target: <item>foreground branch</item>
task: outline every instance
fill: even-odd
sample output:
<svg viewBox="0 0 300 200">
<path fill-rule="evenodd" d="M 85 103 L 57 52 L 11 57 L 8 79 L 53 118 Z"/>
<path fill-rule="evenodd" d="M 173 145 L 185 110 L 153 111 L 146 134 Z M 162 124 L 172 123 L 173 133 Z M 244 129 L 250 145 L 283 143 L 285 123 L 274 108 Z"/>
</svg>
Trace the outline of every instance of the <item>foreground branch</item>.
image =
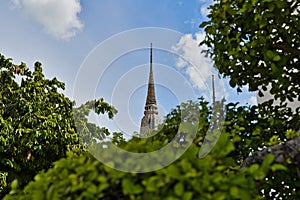
<svg viewBox="0 0 300 200">
<path fill-rule="evenodd" d="M 276 49 L 279 49 L 292 54 L 294 56 L 300 56 L 300 50 L 296 48 L 291 46 L 292 45 L 290 45 L 286 43 L 283 42 L 275 44 L 271 45 Z"/>
<path fill-rule="evenodd" d="M 300 144 L 300 137 L 297 137 L 284 143 L 278 144 L 267 148 L 257 152 L 252 156 L 246 158 L 243 163 L 242 162 L 241 168 L 250 166 L 251 165 L 255 163 L 262 163 L 263 160 L 265 155 L 270 153 L 274 155 L 275 157 L 275 162 L 277 163 L 281 163 L 283 164 L 286 159 L 290 158 L 292 162 L 292 164 L 296 166 L 297 168 L 297 173 L 300 180 L 300 150 L 299 152 Z"/>
</svg>

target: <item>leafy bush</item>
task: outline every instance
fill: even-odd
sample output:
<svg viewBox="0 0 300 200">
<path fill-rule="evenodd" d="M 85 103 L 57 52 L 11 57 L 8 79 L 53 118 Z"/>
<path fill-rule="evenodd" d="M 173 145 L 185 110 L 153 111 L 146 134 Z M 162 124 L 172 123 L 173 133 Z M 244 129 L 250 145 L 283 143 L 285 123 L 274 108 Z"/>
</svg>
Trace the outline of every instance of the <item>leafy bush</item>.
<svg viewBox="0 0 300 200">
<path fill-rule="evenodd" d="M 20 188 L 24 187 L 36 174 L 42 170 L 46 170 L 53 166 L 53 162 L 65 156 L 68 150 L 82 148 L 79 140 L 78 133 L 82 134 L 84 127 L 88 130 L 86 135 L 89 135 L 91 129 L 95 127 L 88 123 L 86 117 L 90 110 L 94 109 L 98 114 L 107 112 L 111 118 L 116 111 L 102 99 L 88 102 L 77 109 L 74 109 L 74 103 L 58 90 L 64 89 L 64 84 L 55 78 L 50 80 L 45 78 L 42 69 L 41 63 L 35 63 L 33 72 L 23 63 L 20 65 L 14 65 L 11 61 L 0 54 L 0 197 L 2 197 L 11 189 L 9 187 L 14 179 L 16 179 Z M 74 113 L 76 116 L 76 123 L 74 120 Z M 20 84 L 17 79 L 21 79 Z"/>
<path fill-rule="evenodd" d="M 88 154 L 78 156 L 69 151 L 68 157 L 55 162 L 54 167 L 45 172 L 39 173 L 34 180 L 27 185 L 24 190 L 20 190 L 16 187 L 6 199 L 113 199 L 228 199 L 260 199 L 272 190 L 271 184 L 284 181 L 288 184 L 289 177 L 281 176 L 288 172 L 293 178 L 297 177 L 296 172 L 288 170 L 288 165 L 284 166 L 275 162 L 274 154 L 267 154 L 261 163 L 256 163 L 248 167 L 240 167 L 242 161 L 250 155 L 245 155 L 243 151 L 253 152 L 251 145 L 244 145 L 244 140 L 251 140 L 258 135 L 268 133 L 256 131 L 253 137 L 250 133 L 255 130 L 258 125 L 263 129 L 270 125 L 271 121 L 266 122 L 260 118 L 253 118 L 255 122 L 249 119 L 257 115 L 258 108 L 240 107 L 232 104 L 228 105 L 226 122 L 219 139 L 212 152 L 203 158 L 199 159 L 199 151 L 204 141 L 204 131 L 211 125 L 212 110 L 204 100 L 200 99 L 199 107 L 202 118 L 198 128 L 198 132 L 191 145 L 179 159 L 170 165 L 159 170 L 146 173 L 125 173 L 106 166 Z M 184 112 L 178 107 L 171 112 L 166 121 L 166 126 L 156 135 L 148 139 L 134 138 L 126 142 L 122 142 L 120 146 L 125 149 L 137 152 L 150 152 L 167 143 L 172 139 L 168 137 L 168 129 L 173 133 L 172 127 L 179 122 L 178 114 Z M 256 148 L 265 145 L 268 137 L 255 140 Z M 288 124 L 273 124 L 274 131 Z M 298 194 L 294 192 L 284 197 L 294 199 Z M 139 166 L 139 161 L 128 158 L 125 163 L 135 162 Z M 292 189 L 297 189 L 296 185 L 289 184 Z M 270 179 L 276 172 L 278 176 L 274 179 Z M 180 144 L 173 149 L 181 148 Z M 160 160 L 152 160 L 157 163 Z M 276 133 L 271 131 L 270 135 Z M 264 189 L 264 194 L 260 192 Z M 246 133 L 249 128 L 250 132 Z M 246 120 L 250 120 L 247 124 Z"/>
</svg>

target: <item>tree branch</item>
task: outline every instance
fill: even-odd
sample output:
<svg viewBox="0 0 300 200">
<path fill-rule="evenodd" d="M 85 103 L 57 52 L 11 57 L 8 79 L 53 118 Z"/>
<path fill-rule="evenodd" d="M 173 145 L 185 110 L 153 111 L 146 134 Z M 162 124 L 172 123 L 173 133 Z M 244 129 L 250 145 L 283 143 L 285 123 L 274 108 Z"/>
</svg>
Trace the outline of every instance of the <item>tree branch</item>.
<svg viewBox="0 0 300 200">
<path fill-rule="evenodd" d="M 295 56 L 300 56 L 300 50 L 296 48 L 292 47 L 292 46 L 285 42 L 279 42 L 281 43 L 272 44 L 272 46 L 273 48 L 282 50 L 286 52 L 290 53 Z"/>
<path fill-rule="evenodd" d="M 278 163 L 284 163 L 284 161 L 288 158 L 292 159 L 291 160 L 293 165 L 297 166 L 297 171 L 299 179 L 300 179 L 300 150 L 299 152 L 300 144 L 300 136 L 295 138 L 284 143 L 278 144 L 267 148 L 255 153 L 254 155 L 246 158 L 243 163 L 242 163 L 240 168 L 247 167 L 255 163 L 262 163 L 265 155 L 270 153 L 274 155 L 275 157 L 275 162 Z"/>
</svg>

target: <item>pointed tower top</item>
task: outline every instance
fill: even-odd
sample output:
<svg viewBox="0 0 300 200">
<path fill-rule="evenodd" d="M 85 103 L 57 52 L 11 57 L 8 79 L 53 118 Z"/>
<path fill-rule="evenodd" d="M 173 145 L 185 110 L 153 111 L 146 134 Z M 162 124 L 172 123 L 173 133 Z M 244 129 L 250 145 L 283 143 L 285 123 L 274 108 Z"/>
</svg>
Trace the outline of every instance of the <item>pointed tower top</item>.
<svg viewBox="0 0 300 200">
<path fill-rule="evenodd" d="M 155 129 L 156 131 L 158 126 L 161 122 L 161 121 L 158 115 L 158 108 L 156 104 L 154 81 L 152 65 L 152 44 L 151 42 L 150 49 L 150 68 L 148 84 L 148 90 L 147 95 L 146 104 L 144 108 L 144 115 L 141 121 L 140 134 L 142 136 L 149 136 Z"/>
<path fill-rule="evenodd" d="M 146 105 L 155 104 L 156 104 L 155 90 L 154 85 L 154 81 L 152 65 L 152 42 L 150 45 L 150 68 L 148 84 L 148 92 L 147 94 Z"/>
</svg>

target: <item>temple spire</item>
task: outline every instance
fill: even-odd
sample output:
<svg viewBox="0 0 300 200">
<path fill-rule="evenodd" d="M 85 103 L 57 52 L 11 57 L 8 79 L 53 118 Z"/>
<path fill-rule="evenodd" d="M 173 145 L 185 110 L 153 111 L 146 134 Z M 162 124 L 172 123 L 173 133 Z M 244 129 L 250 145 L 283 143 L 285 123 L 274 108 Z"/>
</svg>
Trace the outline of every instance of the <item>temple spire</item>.
<svg viewBox="0 0 300 200">
<path fill-rule="evenodd" d="M 152 51 L 152 44 L 151 42 L 150 51 L 150 69 L 148 83 L 148 88 L 146 101 L 144 111 L 144 115 L 141 121 L 140 134 L 142 136 L 150 136 L 148 135 L 152 133 L 152 131 L 157 129 L 157 126 L 161 123 L 160 119 L 158 115 L 158 109 L 156 103 L 155 91 L 154 82 L 153 70 Z"/>
<path fill-rule="evenodd" d="M 156 104 L 155 90 L 154 83 L 153 71 L 152 64 L 152 44 L 151 42 L 150 51 L 150 69 L 148 83 L 148 90 L 147 94 L 146 105 L 155 104 Z"/>
</svg>

